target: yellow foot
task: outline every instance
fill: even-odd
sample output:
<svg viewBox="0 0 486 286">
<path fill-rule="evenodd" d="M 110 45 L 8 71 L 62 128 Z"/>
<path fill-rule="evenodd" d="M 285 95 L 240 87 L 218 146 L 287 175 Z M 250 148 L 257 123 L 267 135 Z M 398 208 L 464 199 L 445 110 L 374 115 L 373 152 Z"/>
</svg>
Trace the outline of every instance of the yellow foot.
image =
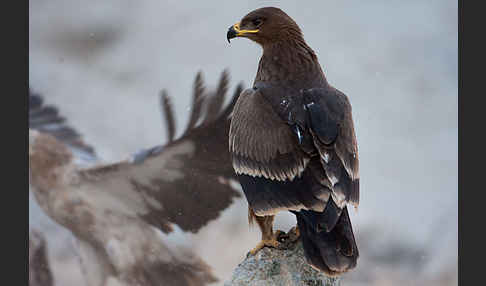
<svg viewBox="0 0 486 286">
<path fill-rule="evenodd" d="M 282 244 L 277 240 L 282 234 L 285 234 L 285 232 L 279 230 L 277 231 L 276 231 L 272 238 L 267 240 L 263 240 L 258 243 L 256 247 L 251 250 L 250 249 L 250 254 L 253 255 L 254 255 L 260 250 L 265 247 L 281 248 Z"/>
<path fill-rule="evenodd" d="M 258 251 L 267 246 L 268 247 L 272 247 L 277 248 L 281 245 L 280 244 L 277 240 L 263 240 L 259 242 L 256 247 L 251 250 L 250 249 L 250 254 L 253 255 L 255 255 Z"/>
</svg>

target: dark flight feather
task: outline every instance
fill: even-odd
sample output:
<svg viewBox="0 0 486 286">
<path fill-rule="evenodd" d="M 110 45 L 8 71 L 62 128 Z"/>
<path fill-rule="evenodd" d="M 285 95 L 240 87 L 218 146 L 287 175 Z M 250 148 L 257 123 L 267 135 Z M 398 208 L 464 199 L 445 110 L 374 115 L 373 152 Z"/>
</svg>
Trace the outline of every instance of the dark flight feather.
<svg viewBox="0 0 486 286">
<path fill-rule="evenodd" d="M 205 90 L 201 72 L 198 72 L 195 79 L 193 86 L 192 111 L 191 109 L 191 112 L 190 119 L 189 119 L 187 127 L 185 131 L 186 132 L 195 127 L 196 124 L 200 118 L 201 112 L 202 110 Z"/>
<path fill-rule="evenodd" d="M 81 135 L 74 129 L 66 123 L 66 119 L 60 115 L 57 107 L 50 105 L 45 105 L 42 97 L 38 94 L 34 92 L 29 87 L 29 129 L 35 130 L 52 135 L 57 139 L 67 145 L 74 152 L 85 159 L 93 161 L 97 159 L 96 153 L 93 147 L 85 143 L 82 139 Z"/>
<path fill-rule="evenodd" d="M 325 271 L 328 275 L 333 276 L 338 275 L 356 266 L 359 254 L 348 213 L 346 206 L 337 220 L 338 221 L 332 231 L 328 232 L 323 231 L 317 232 L 313 226 L 314 221 L 307 217 L 308 213 L 295 213 L 303 244 L 304 251 L 310 264 L 319 269 Z M 318 213 L 313 216 L 319 217 Z"/>
<path fill-rule="evenodd" d="M 326 101 L 324 101 L 324 104 L 318 104 L 321 103 L 317 90 L 313 89 L 303 91 L 303 100 L 304 108 L 308 114 L 308 120 L 309 128 L 316 134 L 318 138 L 322 143 L 326 145 L 330 145 L 334 143 L 338 135 L 338 129 L 339 127 L 338 122 L 341 120 L 332 117 L 332 107 L 329 107 Z"/>
<path fill-rule="evenodd" d="M 173 108 L 171 100 L 166 90 L 162 90 L 160 96 L 160 101 L 161 111 L 163 115 L 165 120 L 164 120 L 166 127 L 167 132 L 168 142 L 172 142 L 174 140 L 176 128 Z"/>
<path fill-rule="evenodd" d="M 210 122 L 215 120 L 218 116 L 222 106 L 224 103 L 228 88 L 229 80 L 229 73 L 225 70 L 222 74 L 217 88 L 213 95 L 209 98 L 211 98 L 208 103 L 206 115 L 205 122 Z"/>
<path fill-rule="evenodd" d="M 220 114 L 218 119 L 216 120 L 219 120 L 223 118 L 230 118 L 231 115 L 233 111 L 233 109 L 239 97 L 243 90 L 243 84 L 241 83 L 239 83 L 236 87 L 232 97 L 230 101 L 227 106 L 232 108 L 225 108 Z"/>
</svg>

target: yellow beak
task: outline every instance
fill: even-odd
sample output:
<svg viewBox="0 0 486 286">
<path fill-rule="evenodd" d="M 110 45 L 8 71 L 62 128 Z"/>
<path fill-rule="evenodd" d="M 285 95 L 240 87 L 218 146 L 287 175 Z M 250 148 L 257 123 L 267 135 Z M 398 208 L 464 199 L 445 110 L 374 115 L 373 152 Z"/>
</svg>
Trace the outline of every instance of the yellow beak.
<svg viewBox="0 0 486 286">
<path fill-rule="evenodd" d="M 259 29 L 251 30 L 241 30 L 240 27 L 240 23 L 237 23 L 232 26 L 229 29 L 227 33 L 227 39 L 229 43 L 230 41 L 230 39 L 248 34 L 253 34 L 259 32 Z"/>
</svg>

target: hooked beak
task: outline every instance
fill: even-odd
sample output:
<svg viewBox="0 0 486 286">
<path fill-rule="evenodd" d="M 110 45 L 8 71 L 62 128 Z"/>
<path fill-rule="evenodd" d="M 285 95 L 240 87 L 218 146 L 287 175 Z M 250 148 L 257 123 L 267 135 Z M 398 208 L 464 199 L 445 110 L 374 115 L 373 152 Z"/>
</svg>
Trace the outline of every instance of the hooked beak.
<svg viewBox="0 0 486 286">
<path fill-rule="evenodd" d="M 260 29 L 250 30 L 241 30 L 240 27 L 240 23 L 236 23 L 229 28 L 227 34 L 227 39 L 230 44 L 230 40 L 236 37 L 239 37 L 244 36 L 248 34 L 253 34 L 258 32 L 259 30 Z"/>
</svg>

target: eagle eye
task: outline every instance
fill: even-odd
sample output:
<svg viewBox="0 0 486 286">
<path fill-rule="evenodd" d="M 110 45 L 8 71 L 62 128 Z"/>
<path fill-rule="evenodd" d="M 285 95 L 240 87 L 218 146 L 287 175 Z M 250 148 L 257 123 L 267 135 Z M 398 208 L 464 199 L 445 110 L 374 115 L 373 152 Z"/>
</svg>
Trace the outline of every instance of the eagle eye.
<svg viewBox="0 0 486 286">
<path fill-rule="evenodd" d="M 262 24 L 262 20 L 258 18 L 257 18 L 253 20 L 252 19 L 252 24 L 256 27 L 260 26 Z"/>
</svg>

